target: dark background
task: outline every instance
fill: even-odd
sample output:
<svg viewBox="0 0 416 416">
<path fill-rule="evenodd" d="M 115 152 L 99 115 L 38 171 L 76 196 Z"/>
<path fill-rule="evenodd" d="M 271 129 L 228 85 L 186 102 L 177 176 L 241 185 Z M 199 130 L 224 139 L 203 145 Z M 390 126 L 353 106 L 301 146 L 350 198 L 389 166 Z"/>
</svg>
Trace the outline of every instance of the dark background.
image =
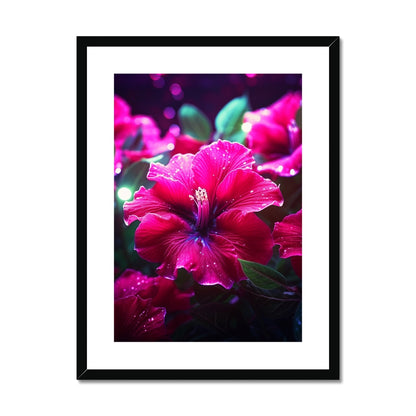
<svg viewBox="0 0 416 416">
<path fill-rule="evenodd" d="M 130 107 L 133 115 L 139 114 L 151 116 L 157 122 L 163 136 L 172 124 L 178 124 L 176 113 L 182 104 L 189 103 L 196 106 L 206 114 L 212 123 L 220 109 L 232 99 L 247 93 L 253 110 L 271 105 L 287 92 L 301 90 L 301 74 L 247 74 L 197 74 L 115 74 L 114 79 L 115 94 L 126 100 Z M 164 116 L 164 111 L 168 106 L 174 109 L 176 114 L 170 120 Z M 175 96 L 171 91 L 172 84 L 178 84 L 182 92 Z"/>
</svg>

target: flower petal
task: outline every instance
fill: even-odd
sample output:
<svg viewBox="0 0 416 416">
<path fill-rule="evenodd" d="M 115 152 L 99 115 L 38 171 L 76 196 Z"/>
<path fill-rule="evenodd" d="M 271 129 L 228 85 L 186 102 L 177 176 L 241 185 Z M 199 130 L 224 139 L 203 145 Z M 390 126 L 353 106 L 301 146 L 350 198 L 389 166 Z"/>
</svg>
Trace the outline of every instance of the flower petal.
<svg viewBox="0 0 416 416">
<path fill-rule="evenodd" d="M 219 284 L 227 289 L 231 288 L 234 283 L 244 279 L 246 279 L 239 263 L 236 251 L 232 244 L 220 235 L 210 234 L 206 239 L 199 238 L 188 240 L 183 248 L 179 253 L 177 267 L 183 267 L 192 273 L 194 280 L 203 285 L 212 285 Z"/>
<path fill-rule="evenodd" d="M 244 121 L 251 124 L 251 128 L 247 135 L 247 139 L 248 147 L 255 153 L 259 153 L 268 159 L 273 157 L 275 155 L 288 154 L 290 146 L 289 136 L 286 127 L 276 123 L 272 120 L 270 114 L 263 116 L 261 115 L 265 110 L 260 110 L 253 113 L 246 113 Z"/>
<path fill-rule="evenodd" d="M 210 145 L 202 148 L 195 156 L 193 161 L 192 168 L 194 175 L 195 186 L 206 189 L 210 203 L 213 203 L 214 197 L 218 185 L 232 171 L 238 169 L 247 169 L 251 170 L 254 160 L 250 150 L 238 143 L 233 143 L 226 141 L 219 140 Z"/>
<path fill-rule="evenodd" d="M 119 299 L 125 297 L 139 295 L 143 299 L 154 298 L 158 291 L 158 280 L 155 278 L 149 277 L 145 275 L 138 271 L 130 269 L 126 269 L 116 280 L 114 283 L 114 295 L 115 299 Z M 155 304 L 155 306 L 162 306 L 164 305 L 159 305 Z"/>
<path fill-rule="evenodd" d="M 133 122 L 136 126 L 137 131 L 140 127 L 141 129 L 142 138 L 144 146 L 149 147 L 149 145 L 160 140 L 160 130 L 157 126 L 156 122 L 151 117 L 143 115 L 137 115 L 132 117 Z"/>
<path fill-rule="evenodd" d="M 302 129 L 297 126 L 295 121 L 293 124 L 289 125 L 289 128 L 288 126 L 290 140 L 292 152 L 298 148 L 302 143 Z"/>
<path fill-rule="evenodd" d="M 280 258 L 287 258 L 293 256 L 302 256 L 302 210 L 299 210 L 297 213 L 288 215 L 280 222 L 275 223 L 273 234 L 274 243 L 280 246 L 279 252 Z"/>
<path fill-rule="evenodd" d="M 114 307 L 114 341 L 140 341 L 157 339 L 165 334 L 164 321 L 166 313 L 165 308 L 155 307 L 151 305 L 151 299 L 144 300 L 136 296 L 130 296 L 115 300 Z"/>
<path fill-rule="evenodd" d="M 158 269 L 160 275 L 172 279 L 176 278 L 178 269 L 184 268 L 193 274 L 194 280 L 203 285 L 210 285 L 219 284 L 229 289 L 235 282 L 245 278 L 237 259 L 236 251 L 232 244 L 220 235 L 211 234 L 203 238 L 197 235 L 185 221 L 174 215 L 160 215 L 148 214 L 143 219 L 136 232 L 135 241 L 137 250 L 140 256 L 149 261 L 162 263 Z"/>
<path fill-rule="evenodd" d="M 123 206 L 124 214 L 124 222 L 128 225 L 137 220 L 141 220 L 147 213 L 168 213 L 170 209 L 169 203 L 160 198 L 154 190 L 155 187 L 149 190 L 142 186 L 135 194 L 133 200 L 125 202 Z"/>
<path fill-rule="evenodd" d="M 287 126 L 295 118 L 297 110 L 298 110 L 301 104 L 301 96 L 300 92 L 290 92 L 273 104 L 270 108 L 271 113 L 275 122 L 282 125 Z"/>
<path fill-rule="evenodd" d="M 150 180 L 152 180 L 162 184 L 169 184 L 171 182 L 176 182 L 181 184 L 185 189 L 188 195 L 193 193 L 193 178 L 192 163 L 194 158 L 194 154 L 177 154 L 172 157 L 166 166 L 159 163 L 151 164 L 147 177 Z"/>
<path fill-rule="evenodd" d="M 174 150 L 173 150 L 171 154 L 174 155 L 180 153 L 185 154 L 189 153 L 194 154 L 198 152 L 204 143 L 188 135 L 183 135 L 183 134 L 176 137 Z"/>
<path fill-rule="evenodd" d="M 301 145 L 289 156 L 265 163 L 257 166 L 257 171 L 260 173 L 270 173 L 274 177 L 280 176 L 285 177 L 293 176 L 297 174 L 301 170 L 302 166 L 302 145 Z"/>
<path fill-rule="evenodd" d="M 138 296 L 142 299 L 152 299 L 152 305 L 158 307 L 164 307 L 168 313 L 190 309 L 190 299 L 194 294 L 193 290 L 180 291 L 173 281 L 160 276 L 152 277 L 144 275 L 139 271 L 127 269 L 114 281 L 114 299 L 119 299 L 131 296 Z"/>
<path fill-rule="evenodd" d="M 164 138 L 151 141 L 149 140 L 145 140 L 145 147 L 152 156 L 155 156 L 165 152 L 171 151 L 174 147 L 175 140 L 172 136 L 168 136 Z"/>
<path fill-rule="evenodd" d="M 279 188 L 275 183 L 268 179 L 264 178 L 255 172 L 243 170 L 235 170 L 229 174 L 221 183 L 218 188 L 216 196 L 217 200 L 217 215 L 226 210 L 236 209 L 246 213 L 259 211 L 271 205 L 283 206 L 283 197 Z"/>
<path fill-rule="evenodd" d="M 176 256 L 177 246 L 181 246 L 189 237 L 192 231 L 188 223 L 176 215 L 172 214 L 164 214 L 162 215 L 150 213 L 143 217 L 142 221 L 138 227 L 135 234 L 135 247 L 141 257 L 152 262 L 162 263 L 167 270 L 175 271 Z M 176 276 L 172 273 L 168 277 L 173 278 Z"/>
<path fill-rule="evenodd" d="M 254 261 L 265 264 L 269 261 L 273 253 L 273 240 L 269 227 L 253 213 L 245 214 L 236 210 L 226 211 L 217 218 L 217 231 L 221 236 L 231 242 L 236 251 L 237 257 L 245 260 Z"/>
<path fill-rule="evenodd" d="M 122 97 L 114 96 L 114 119 L 116 120 L 125 116 L 129 116 L 130 114 L 130 108 L 126 101 L 121 98 Z"/>
<path fill-rule="evenodd" d="M 159 276 L 156 277 L 151 280 L 154 280 L 158 290 L 155 296 L 153 296 L 152 303 L 155 306 L 164 307 L 168 313 L 173 312 L 187 310 L 191 307 L 190 299 L 194 294 L 193 290 L 180 291 L 172 280 Z"/>
<path fill-rule="evenodd" d="M 302 278 L 302 256 L 292 256 L 291 259 L 292 266 L 295 272 L 299 278 Z"/>
<path fill-rule="evenodd" d="M 125 150 L 124 155 L 132 162 L 140 160 L 144 158 L 149 158 L 170 151 L 174 148 L 175 139 L 173 135 L 166 135 L 162 140 L 160 137 L 160 131 L 154 120 L 146 116 L 136 116 L 134 120 L 142 130 L 142 150 Z"/>
<path fill-rule="evenodd" d="M 192 219 L 196 208 L 194 203 L 191 197 L 193 193 L 190 183 L 192 179 L 189 175 L 192 173 L 190 169 L 190 158 L 194 155 L 176 155 L 167 166 L 157 163 L 151 165 L 147 177 L 150 180 L 156 180 L 157 182 L 153 188 L 148 190 L 142 186 L 135 194 L 133 200 L 125 203 L 123 207 L 124 211 L 124 219 L 127 225 L 138 219 L 139 220 L 148 213 L 174 213 L 179 214 L 185 218 Z"/>
<path fill-rule="evenodd" d="M 116 148 L 121 148 L 124 142 L 127 137 L 135 135 L 137 133 L 138 127 L 130 116 L 124 116 L 114 121 L 114 139 Z"/>
</svg>

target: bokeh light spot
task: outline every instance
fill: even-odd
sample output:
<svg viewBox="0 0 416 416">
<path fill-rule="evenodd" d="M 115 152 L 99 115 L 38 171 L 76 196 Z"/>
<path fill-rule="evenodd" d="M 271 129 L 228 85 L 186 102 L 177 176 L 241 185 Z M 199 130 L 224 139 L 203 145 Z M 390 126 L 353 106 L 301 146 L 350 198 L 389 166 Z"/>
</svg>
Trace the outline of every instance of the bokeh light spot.
<svg viewBox="0 0 416 416">
<path fill-rule="evenodd" d="M 176 83 L 175 83 L 170 86 L 170 91 L 173 96 L 179 95 L 182 91 L 182 89 L 180 85 Z"/>
<path fill-rule="evenodd" d="M 180 127 L 178 125 L 174 124 L 173 124 L 169 127 L 169 131 L 172 135 L 176 137 L 179 136 L 180 132 Z"/>
<path fill-rule="evenodd" d="M 166 107 L 163 112 L 163 114 L 166 119 L 170 119 L 174 118 L 176 113 L 174 109 L 175 108 L 170 107 Z"/>
<path fill-rule="evenodd" d="M 125 187 L 123 187 L 118 190 L 117 194 L 120 200 L 125 201 L 129 200 L 131 198 L 132 194 L 131 190 Z"/>
<path fill-rule="evenodd" d="M 251 131 L 252 125 L 252 124 L 248 122 L 244 122 L 242 125 L 241 130 L 242 128 L 243 132 L 247 133 Z"/>
</svg>

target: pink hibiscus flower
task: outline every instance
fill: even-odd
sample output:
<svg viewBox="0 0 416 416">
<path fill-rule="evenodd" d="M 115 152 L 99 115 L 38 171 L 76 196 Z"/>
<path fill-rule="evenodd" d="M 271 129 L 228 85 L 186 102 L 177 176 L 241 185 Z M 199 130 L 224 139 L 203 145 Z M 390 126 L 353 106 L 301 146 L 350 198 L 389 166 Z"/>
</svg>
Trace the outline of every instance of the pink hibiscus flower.
<svg viewBox="0 0 416 416">
<path fill-rule="evenodd" d="M 233 283 L 245 279 L 238 258 L 267 264 L 272 255 L 273 242 L 270 230 L 254 213 L 272 205 L 282 206 L 283 198 L 279 188 L 276 184 L 253 171 L 254 160 L 250 150 L 239 144 L 221 140 L 203 148 L 196 154 L 174 155 L 167 166 L 156 163 L 150 166 L 147 178 L 157 182 L 150 191 L 142 187 L 136 192 L 133 200 L 124 204 L 125 223 L 129 224 L 136 220 L 141 220 L 135 234 L 135 247 L 140 256 L 149 261 L 162 263 L 158 269 L 159 274 L 172 279 L 176 278 L 178 268 L 184 268 L 193 274 L 194 280 L 203 285 L 219 284 L 230 289 Z"/>
<path fill-rule="evenodd" d="M 275 244 L 279 245 L 279 254 L 281 258 L 291 258 L 292 264 L 295 271 L 299 277 L 302 277 L 302 263 L 301 259 L 302 253 L 302 210 L 299 210 L 297 213 L 288 215 L 280 222 L 275 223 L 273 233 L 273 237 Z"/>
<path fill-rule="evenodd" d="M 126 102 L 119 97 L 114 96 L 114 132 L 115 154 L 115 174 L 120 173 L 123 166 L 123 156 L 131 162 L 138 161 L 144 158 L 152 157 L 164 152 L 174 149 L 174 137 L 169 135 L 162 139 L 160 136 L 160 130 L 157 126 L 155 121 L 150 117 L 142 115 L 138 115 L 132 116 L 130 108 Z M 141 150 L 134 150 L 122 149 L 127 138 L 138 134 L 140 128 L 141 130 Z"/>
<path fill-rule="evenodd" d="M 190 298 L 195 294 L 190 290 L 182 293 L 172 281 L 161 277 L 148 277 L 135 270 L 127 269 L 115 282 L 114 288 L 115 302 L 114 314 L 115 318 L 115 341 L 135 341 L 164 339 L 182 323 L 191 318 L 185 312 L 191 307 Z M 166 323 L 165 318 L 167 313 L 173 315 L 171 320 Z"/>
<path fill-rule="evenodd" d="M 244 117 L 244 125 L 248 131 L 247 136 L 248 147 L 252 149 L 253 153 L 261 155 L 266 161 L 257 166 L 257 171 L 262 173 L 266 172 L 270 174 L 274 177 L 279 176 L 293 176 L 299 172 L 302 166 L 302 132 L 296 124 L 295 119 L 296 114 L 301 105 L 301 93 L 288 93 L 283 97 L 268 108 L 264 108 L 253 112 L 246 113 Z"/>
</svg>

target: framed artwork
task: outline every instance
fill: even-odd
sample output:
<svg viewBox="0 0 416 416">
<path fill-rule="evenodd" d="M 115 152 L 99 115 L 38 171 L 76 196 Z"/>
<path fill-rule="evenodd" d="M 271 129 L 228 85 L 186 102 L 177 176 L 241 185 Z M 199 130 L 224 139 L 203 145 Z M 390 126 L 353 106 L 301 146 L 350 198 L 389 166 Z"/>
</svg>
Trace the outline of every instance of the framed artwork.
<svg viewBox="0 0 416 416">
<path fill-rule="evenodd" d="M 339 37 L 77 37 L 77 379 L 340 379 L 339 259 Z"/>
</svg>

